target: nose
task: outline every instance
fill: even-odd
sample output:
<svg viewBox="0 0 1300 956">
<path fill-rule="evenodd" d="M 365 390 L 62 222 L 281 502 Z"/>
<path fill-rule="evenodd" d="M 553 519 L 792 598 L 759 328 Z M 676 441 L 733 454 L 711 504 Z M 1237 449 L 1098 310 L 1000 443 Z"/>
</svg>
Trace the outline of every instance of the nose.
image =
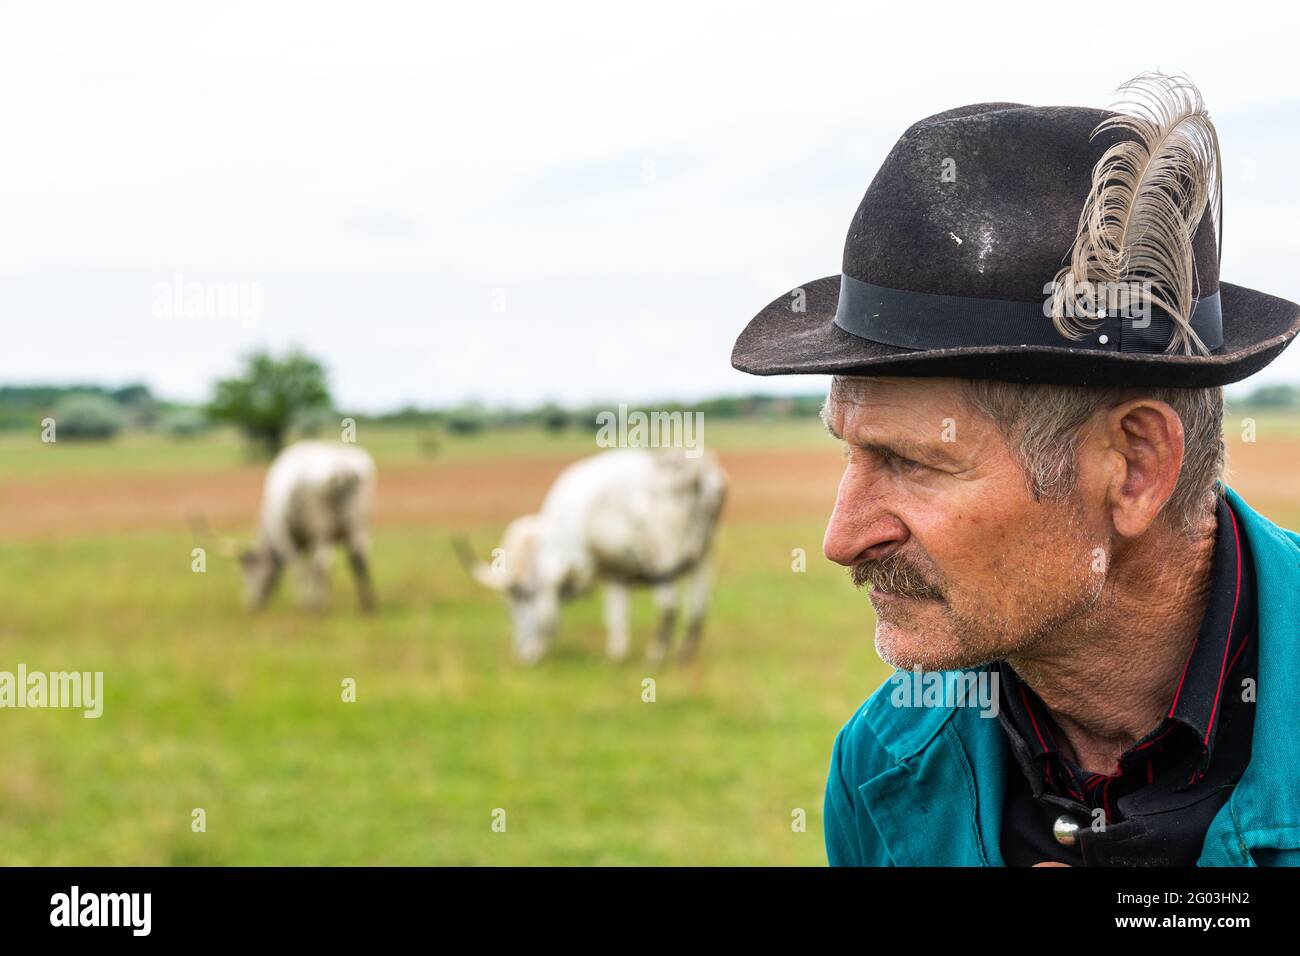
<svg viewBox="0 0 1300 956">
<path fill-rule="evenodd" d="M 884 557 L 905 543 L 910 534 L 902 520 L 888 509 L 887 492 L 868 466 L 850 463 L 841 479 L 833 512 L 826 530 L 823 545 L 824 555 L 830 560 L 847 567 L 862 561 Z"/>
</svg>

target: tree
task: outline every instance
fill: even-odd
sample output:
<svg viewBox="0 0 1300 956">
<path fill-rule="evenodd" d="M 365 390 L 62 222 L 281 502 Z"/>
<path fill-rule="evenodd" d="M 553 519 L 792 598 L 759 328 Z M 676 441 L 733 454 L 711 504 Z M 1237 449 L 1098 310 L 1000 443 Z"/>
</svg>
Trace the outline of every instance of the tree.
<svg viewBox="0 0 1300 956">
<path fill-rule="evenodd" d="M 1300 389 L 1295 386 L 1286 384 L 1264 385 L 1256 389 L 1246 400 L 1247 405 L 1262 407 L 1291 407 L 1300 406 Z"/>
<path fill-rule="evenodd" d="M 542 426 L 546 431 L 554 433 L 561 432 L 569 426 L 571 419 L 569 414 L 564 408 L 553 402 L 548 402 L 539 409 L 538 416 Z"/>
<path fill-rule="evenodd" d="M 108 395 L 115 403 L 130 425 L 136 427 L 151 427 L 157 424 L 159 415 L 158 405 L 146 385 L 135 384 L 112 390 Z"/>
<path fill-rule="evenodd" d="M 112 400 L 101 394 L 84 392 L 69 394 L 60 399 L 54 410 L 57 438 L 104 440 L 112 438 L 122 429 L 122 419 L 117 406 Z"/>
<path fill-rule="evenodd" d="M 299 417 L 331 406 L 326 373 L 320 363 L 298 351 L 293 351 L 278 359 L 267 352 L 254 353 L 246 358 L 242 376 L 217 381 L 207 412 L 212 419 L 232 423 L 241 429 L 249 439 L 272 455 L 283 446 L 288 432 Z"/>
</svg>

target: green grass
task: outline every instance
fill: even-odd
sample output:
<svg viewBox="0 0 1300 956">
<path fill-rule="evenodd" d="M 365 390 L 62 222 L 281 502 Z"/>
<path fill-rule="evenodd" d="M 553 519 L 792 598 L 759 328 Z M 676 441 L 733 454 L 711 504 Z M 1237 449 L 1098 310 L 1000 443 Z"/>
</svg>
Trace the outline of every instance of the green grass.
<svg viewBox="0 0 1300 956">
<path fill-rule="evenodd" d="M 818 553 L 825 514 L 726 518 L 719 539 L 715 598 L 700 657 L 692 666 L 649 669 L 640 657 L 654 622 L 649 598 L 641 594 L 634 605 L 635 658 L 619 666 L 605 661 L 598 598 L 567 607 L 556 652 L 540 667 L 526 670 L 510 662 L 507 613 L 498 598 L 477 589 L 449 558 L 449 529 L 385 527 L 374 542 L 382 612 L 370 619 L 354 612 L 350 582 L 337 566 L 332 610 L 318 617 L 297 609 L 291 585 L 261 617 L 242 612 L 235 568 L 214 559 L 205 575 L 190 572 L 190 537 L 173 533 L 135 531 L 16 542 L 0 539 L 0 669 L 104 671 L 106 702 L 100 720 L 61 710 L 0 710 L 0 862 L 11 864 L 821 864 L 822 791 L 833 734 L 888 672 L 872 651 L 870 607 Z M 132 433 L 111 444 L 41 443 L 29 434 L 0 436 L 0 496 L 5 476 L 102 475 L 106 481 L 154 472 L 199 472 L 251 464 L 234 434 L 217 433 L 193 442 Z M 416 429 L 365 427 L 359 437 L 384 466 L 585 455 L 593 450 L 589 433 L 518 430 L 453 439 Z M 717 449 L 826 447 L 815 420 L 709 424 L 706 442 Z M 1259 415 L 1258 438 L 1300 436 L 1296 418 Z M 1275 519 L 1295 527 L 1296 506 L 1287 495 L 1261 503 Z M 453 531 L 493 541 L 501 528 L 465 526 Z M 805 574 L 790 570 L 794 546 L 810 554 Z M 357 681 L 357 702 L 340 700 L 345 677 Z M 192 809 L 206 811 L 207 832 L 191 831 Z M 642 702 L 642 683 L 656 680 L 656 702 Z M 506 810 L 506 833 L 490 827 L 497 807 Z M 790 827 L 795 809 L 807 811 L 805 833 Z"/>
<path fill-rule="evenodd" d="M 105 676 L 105 711 L 98 721 L 63 710 L 0 710 L 0 861 L 9 864 L 821 864 L 822 787 L 834 732 L 887 673 L 872 651 L 870 607 L 817 553 L 825 516 L 770 516 L 762 521 L 725 523 L 719 543 L 715 600 L 698 662 L 652 670 L 641 659 L 654 614 L 646 594 L 634 605 L 634 657 L 620 666 L 605 661 L 598 600 L 590 597 L 567 608 L 555 654 L 537 669 L 519 668 L 509 658 L 507 613 L 497 597 L 478 590 L 448 556 L 448 531 L 381 529 L 375 544 L 377 583 L 384 607 L 373 619 L 357 615 L 343 566 L 336 566 L 332 610 L 318 617 L 296 608 L 292 584 L 261 617 L 241 612 L 235 569 L 213 560 L 206 574 L 191 573 L 189 537 L 164 532 L 99 535 L 0 544 L 0 670 L 101 670 Z M 242 449 L 229 435 L 188 443 L 133 436 L 112 445 L 42 447 L 10 437 L 0 443 L 5 470 L 22 474 L 207 469 L 240 462 Z M 590 438 L 532 432 L 444 442 L 437 456 L 590 453 Z M 720 426 L 708 443 L 729 448 L 824 442 L 816 422 Z M 383 463 L 419 458 L 421 433 L 391 428 L 362 436 Z M 806 574 L 790 571 L 794 546 L 810 552 Z M 207 832 L 191 832 L 192 809 L 206 811 Z M 357 681 L 357 702 L 340 700 L 345 677 Z M 792 832 L 792 811 L 806 810 L 806 832 Z M 646 677 L 657 680 L 655 703 L 641 700 Z M 506 833 L 491 830 L 495 808 L 506 810 Z M 499 527 L 456 529 L 491 538 Z"/>
</svg>

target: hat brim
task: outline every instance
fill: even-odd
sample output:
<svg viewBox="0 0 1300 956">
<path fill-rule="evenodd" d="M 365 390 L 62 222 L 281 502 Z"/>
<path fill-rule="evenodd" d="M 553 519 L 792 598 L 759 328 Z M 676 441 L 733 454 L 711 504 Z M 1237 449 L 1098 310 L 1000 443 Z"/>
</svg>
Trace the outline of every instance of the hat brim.
<svg viewBox="0 0 1300 956">
<path fill-rule="evenodd" d="M 795 297 L 788 293 L 771 302 L 751 320 L 737 340 L 731 357 L 734 368 L 756 375 L 823 374 L 974 378 L 1035 383 L 1094 385 L 1143 384 L 1164 387 L 1213 387 L 1240 381 L 1272 362 L 1300 331 L 1300 304 L 1227 282 L 1220 282 L 1224 343 L 1215 353 L 1205 356 L 1136 353 L 1062 347 L 1026 346 L 967 347 L 915 350 L 882 344 L 850 334 L 833 324 L 841 279 L 837 273 L 804 285 L 803 311 L 794 311 Z"/>
</svg>

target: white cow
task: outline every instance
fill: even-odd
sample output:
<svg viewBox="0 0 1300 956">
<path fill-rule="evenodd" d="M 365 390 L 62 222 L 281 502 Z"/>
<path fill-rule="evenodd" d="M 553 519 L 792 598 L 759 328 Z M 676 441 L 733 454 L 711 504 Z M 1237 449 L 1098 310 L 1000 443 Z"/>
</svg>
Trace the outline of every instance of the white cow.
<svg viewBox="0 0 1300 956">
<path fill-rule="evenodd" d="M 661 615 L 658 632 L 647 654 L 652 663 L 665 659 L 676 620 L 678 580 L 687 576 L 686 636 L 678 654 L 686 660 L 696 651 L 710 594 L 709 555 L 726 488 L 726 476 L 710 453 L 691 459 L 679 450 L 626 449 L 606 452 L 571 465 L 558 476 L 537 514 L 520 517 L 510 524 L 491 565 L 475 559 L 463 540 L 456 547 L 476 581 L 507 595 L 513 617 L 515 654 L 523 663 L 537 663 L 552 645 L 562 602 L 589 591 L 598 581 L 604 583 L 608 657 L 621 661 L 628 652 L 629 587 L 651 585 Z"/>
<path fill-rule="evenodd" d="M 266 475 L 262 505 L 260 538 L 255 545 L 241 549 L 237 555 L 244 570 L 247 602 L 252 609 L 260 608 L 271 595 L 286 565 L 297 562 L 303 570 L 304 602 L 313 609 L 323 608 L 328 590 L 328 570 L 335 545 L 343 546 L 348 554 L 363 612 L 373 611 L 375 600 L 368 567 L 369 536 L 368 519 L 376 481 L 376 470 L 372 457 L 358 446 L 305 440 L 287 447 L 277 455 Z"/>
</svg>

